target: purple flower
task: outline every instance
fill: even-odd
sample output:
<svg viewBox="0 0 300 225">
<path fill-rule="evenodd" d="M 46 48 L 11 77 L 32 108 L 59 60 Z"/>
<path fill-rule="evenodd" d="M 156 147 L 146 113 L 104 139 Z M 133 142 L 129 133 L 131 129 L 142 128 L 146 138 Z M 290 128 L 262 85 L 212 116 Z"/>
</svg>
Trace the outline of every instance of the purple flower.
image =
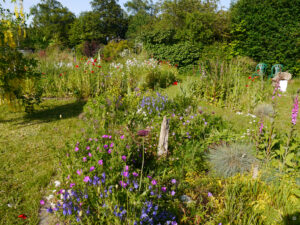
<svg viewBox="0 0 300 225">
<path fill-rule="evenodd" d="M 90 153 L 87 154 L 89 155 L 87 156 L 92 157 L 92 154 Z"/>
<path fill-rule="evenodd" d="M 124 135 L 123 134 L 120 138 L 120 139 L 124 139 Z"/>
<path fill-rule="evenodd" d="M 82 171 L 82 168 L 81 170 L 78 170 L 75 172 L 79 175 L 81 175 Z"/>
<path fill-rule="evenodd" d="M 292 106 L 294 106 L 292 110 L 292 124 L 295 125 L 296 125 L 297 117 L 299 109 L 298 94 L 294 100 L 294 105 Z"/>
<path fill-rule="evenodd" d="M 90 179 L 89 176 L 86 176 L 83 181 L 87 183 Z"/>
<path fill-rule="evenodd" d="M 79 151 L 79 149 L 76 145 L 75 150 L 75 152 Z"/>
<path fill-rule="evenodd" d="M 126 188 L 127 185 L 128 184 L 122 181 L 121 181 L 119 182 L 122 187 L 125 188 Z"/>
<path fill-rule="evenodd" d="M 108 154 L 111 154 L 112 150 L 113 149 L 109 149 L 108 152 Z"/>
<path fill-rule="evenodd" d="M 212 193 L 210 192 L 208 192 L 208 197 L 213 197 Z"/>
<path fill-rule="evenodd" d="M 131 174 L 135 177 L 139 176 L 138 175 L 138 173 L 134 172 Z"/>
<path fill-rule="evenodd" d="M 129 171 L 129 166 L 127 164 L 125 167 L 125 171 Z"/>
<path fill-rule="evenodd" d="M 92 171 L 96 168 L 93 166 L 91 168 L 90 166 L 90 171 Z"/>
<path fill-rule="evenodd" d="M 105 148 L 103 149 L 107 149 L 108 147 L 109 146 L 105 144 L 103 147 Z"/>
<path fill-rule="evenodd" d="M 176 182 L 176 179 L 172 179 L 171 182 L 172 184 L 176 184 L 177 180 Z"/>
<path fill-rule="evenodd" d="M 126 156 L 124 155 L 121 157 L 124 162 L 126 161 Z"/>
<path fill-rule="evenodd" d="M 147 178 L 152 179 L 152 177 L 148 175 Z"/>
<path fill-rule="evenodd" d="M 75 185 L 75 183 L 70 183 L 70 188 L 74 187 Z"/>
<path fill-rule="evenodd" d="M 103 165 L 103 160 L 99 160 L 98 163 L 99 165 Z"/>
<path fill-rule="evenodd" d="M 173 190 L 171 192 L 172 197 L 173 196 L 174 196 L 176 192 Z"/>
<path fill-rule="evenodd" d="M 43 205 L 45 204 L 44 200 L 40 200 L 40 204 Z"/>
<path fill-rule="evenodd" d="M 143 137 L 148 135 L 149 134 L 149 130 L 139 130 L 138 132 L 138 136 L 139 136 Z"/>
<path fill-rule="evenodd" d="M 122 172 L 122 174 L 124 177 L 128 177 L 129 175 L 130 174 L 126 171 Z"/>
<path fill-rule="evenodd" d="M 86 150 L 90 150 L 90 146 L 88 146 L 87 145 Z"/>
<path fill-rule="evenodd" d="M 178 118 L 181 120 L 184 118 L 182 117 Z"/>
<path fill-rule="evenodd" d="M 151 182 L 151 183 L 153 186 L 157 184 L 157 181 L 153 179 Z"/>
<path fill-rule="evenodd" d="M 90 138 L 89 137 L 89 141 L 92 141 L 94 139 Z"/>
<path fill-rule="evenodd" d="M 207 122 L 205 120 L 204 124 L 207 125 Z"/>
<path fill-rule="evenodd" d="M 167 188 L 164 186 L 160 189 L 164 192 L 166 192 Z"/>
<path fill-rule="evenodd" d="M 86 162 L 87 160 L 87 158 L 85 157 L 83 157 L 83 162 Z"/>
<path fill-rule="evenodd" d="M 183 122 L 184 127 L 185 126 L 185 122 Z"/>
<path fill-rule="evenodd" d="M 114 147 L 114 143 L 113 142 L 110 144 L 110 148 L 113 148 Z"/>
<path fill-rule="evenodd" d="M 259 133 L 261 134 L 262 132 L 263 126 L 263 122 L 260 123 Z"/>
</svg>

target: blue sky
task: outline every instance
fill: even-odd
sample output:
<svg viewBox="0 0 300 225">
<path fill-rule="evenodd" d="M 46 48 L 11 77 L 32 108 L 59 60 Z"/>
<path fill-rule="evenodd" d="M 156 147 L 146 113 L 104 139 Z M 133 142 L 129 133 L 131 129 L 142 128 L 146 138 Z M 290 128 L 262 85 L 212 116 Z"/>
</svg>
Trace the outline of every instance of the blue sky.
<svg viewBox="0 0 300 225">
<path fill-rule="evenodd" d="M 90 0 L 57 0 L 62 3 L 63 6 L 65 6 L 71 11 L 77 15 L 78 15 L 83 11 L 87 11 L 91 9 L 90 4 Z M 35 5 L 41 1 L 39 0 L 23 0 L 24 4 L 24 11 L 27 13 L 29 13 L 31 7 Z M 14 8 L 14 4 L 9 2 L 11 1 L 10 0 L 6 0 L 4 4 L 2 0 L 0 0 L 1 3 L 4 8 L 8 8 L 11 10 L 15 9 Z M 226 8 L 230 8 L 229 7 L 231 0 L 220 0 L 220 5 Z M 119 0 L 119 4 L 122 6 L 129 0 Z"/>
</svg>

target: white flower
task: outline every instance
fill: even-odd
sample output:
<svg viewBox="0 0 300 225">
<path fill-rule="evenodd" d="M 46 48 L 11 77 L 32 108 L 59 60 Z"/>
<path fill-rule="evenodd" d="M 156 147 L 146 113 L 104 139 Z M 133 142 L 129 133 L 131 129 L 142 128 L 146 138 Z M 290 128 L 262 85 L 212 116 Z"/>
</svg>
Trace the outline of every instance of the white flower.
<svg viewBox="0 0 300 225">
<path fill-rule="evenodd" d="M 61 183 L 59 182 L 61 181 L 54 181 L 55 185 L 55 187 L 59 187 Z"/>
<path fill-rule="evenodd" d="M 53 198 L 55 197 L 52 195 L 50 195 L 47 197 L 46 198 L 48 201 L 52 199 Z"/>
</svg>

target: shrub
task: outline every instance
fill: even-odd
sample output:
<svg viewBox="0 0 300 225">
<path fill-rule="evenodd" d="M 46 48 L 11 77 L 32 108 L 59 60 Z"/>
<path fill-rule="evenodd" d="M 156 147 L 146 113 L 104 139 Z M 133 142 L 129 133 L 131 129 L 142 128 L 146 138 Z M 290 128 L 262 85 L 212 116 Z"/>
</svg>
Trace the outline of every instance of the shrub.
<svg viewBox="0 0 300 225">
<path fill-rule="evenodd" d="M 125 49 L 129 49 L 129 45 L 127 41 L 128 40 L 122 40 L 118 42 L 114 41 L 109 42 L 104 48 L 103 51 L 104 60 L 109 61 L 115 59 L 120 56 L 120 55 Z"/>
<path fill-rule="evenodd" d="M 88 57 L 92 57 L 96 54 L 100 47 L 99 43 L 97 41 L 93 40 L 94 41 L 85 41 L 83 45 L 83 51 L 84 55 L 86 55 Z"/>
<path fill-rule="evenodd" d="M 211 164 L 216 173 L 221 176 L 226 177 L 232 176 L 238 173 L 243 173 L 251 170 L 252 166 L 256 161 L 256 159 L 253 155 L 253 149 L 252 145 L 248 144 L 243 144 L 235 143 L 228 146 L 224 145 L 220 145 L 215 148 L 210 149 L 209 158 Z"/>
<path fill-rule="evenodd" d="M 153 57 L 158 59 L 161 60 L 166 60 L 170 62 L 170 64 L 175 65 L 182 70 L 187 69 L 188 66 L 192 66 L 194 64 L 199 60 L 200 56 L 200 50 L 202 49 L 188 42 L 183 42 L 185 43 L 180 43 L 171 45 L 159 44 L 151 44 L 153 45 L 148 44 L 147 43 L 146 48 Z"/>
</svg>

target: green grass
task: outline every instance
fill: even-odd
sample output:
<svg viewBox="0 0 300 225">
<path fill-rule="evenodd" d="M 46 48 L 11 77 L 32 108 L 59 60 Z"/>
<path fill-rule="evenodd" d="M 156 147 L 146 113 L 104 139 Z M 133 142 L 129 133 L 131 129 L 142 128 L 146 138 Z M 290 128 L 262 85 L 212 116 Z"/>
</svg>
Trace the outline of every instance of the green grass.
<svg viewBox="0 0 300 225">
<path fill-rule="evenodd" d="M 0 182 L 1 186 L 0 191 L 0 224 L 5 224 L 9 225 L 16 224 L 38 224 L 39 220 L 38 215 L 40 208 L 39 202 L 42 198 L 50 182 L 56 174 L 56 168 L 59 161 L 57 152 L 65 146 L 66 141 L 74 136 L 80 129 L 81 123 L 78 117 L 82 110 L 85 103 L 74 100 L 46 100 L 41 105 L 37 111 L 32 115 L 28 115 L 18 112 L 10 112 L 6 106 L 0 106 Z M 17 216 L 24 213 L 28 218 L 25 221 Z"/>
</svg>

